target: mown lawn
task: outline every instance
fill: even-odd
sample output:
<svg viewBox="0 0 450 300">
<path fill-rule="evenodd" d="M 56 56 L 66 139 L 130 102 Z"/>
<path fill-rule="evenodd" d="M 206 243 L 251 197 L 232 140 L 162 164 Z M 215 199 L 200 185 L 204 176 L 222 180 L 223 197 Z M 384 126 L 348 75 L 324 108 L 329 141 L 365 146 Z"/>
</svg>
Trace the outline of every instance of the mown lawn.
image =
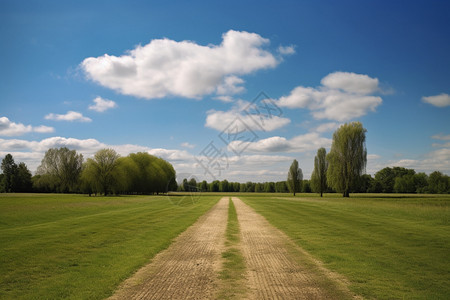
<svg viewBox="0 0 450 300">
<path fill-rule="evenodd" d="M 83 299 L 101 299 L 109 296 L 122 281 L 127 278 L 138 268 L 146 263 L 157 253 L 168 246 L 175 237 L 193 223 L 219 200 L 219 196 L 204 196 L 191 202 L 191 198 L 158 196 L 89 197 L 82 195 L 0 194 L 0 299 L 58 299 L 62 298 Z"/>
<path fill-rule="evenodd" d="M 322 199 L 311 194 L 303 194 L 295 197 L 289 196 L 253 196 L 249 194 L 240 198 L 268 219 L 268 221 L 283 231 L 299 245 L 324 263 L 326 267 L 346 276 L 351 282 L 351 290 L 369 299 L 450 299 L 450 196 L 412 195 L 351 195 L 351 199 L 344 199 L 335 194 L 326 196 Z"/>
</svg>

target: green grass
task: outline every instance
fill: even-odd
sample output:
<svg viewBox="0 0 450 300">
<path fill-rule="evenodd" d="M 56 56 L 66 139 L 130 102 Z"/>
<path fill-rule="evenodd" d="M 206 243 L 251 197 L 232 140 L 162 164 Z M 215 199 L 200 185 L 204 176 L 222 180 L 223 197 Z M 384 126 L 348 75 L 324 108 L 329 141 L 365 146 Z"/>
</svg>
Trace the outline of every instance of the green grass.
<svg viewBox="0 0 450 300">
<path fill-rule="evenodd" d="M 350 288 L 355 292 L 370 299 L 450 299 L 450 196 L 410 195 L 352 195 L 350 199 L 344 199 L 335 194 L 327 195 L 322 199 L 311 194 L 303 194 L 299 197 L 285 196 L 240 196 L 244 201 L 268 219 L 268 221 L 283 231 L 299 245 L 324 263 L 326 267 L 347 277 L 351 283 Z"/>
<path fill-rule="evenodd" d="M 0 194 L 0 299 L 57 299 L 61 298 L 82 299 L 100 299 L 110 296 L 116 287 L 136 270 L 147 262 L 157 253 L 168 246 L 174 238 L 192 224 L 218 201 L 219 196 L 204 196 L 198 201 L 176 201 L 176 205 L 165 196 L 90 197 L 82 195 Z"/>
<path fill-rule="evenodd" d="M 243 279 L 245 271 L 245 263 L 241 252 L 237 247 L 239 243 L 240 239 L 239 235 L 240 231 L 235 207 L 231 199 L 229 200 L 228 219 L 226 234 L 226 251 L 222 253 L 222 257 L 224 260 L 223 266 L 219 277 L 222 281 L 222 286 L 219 295 L 219 299 L 241 299 L 245 293 L 245 287 Z"/>
</svg>

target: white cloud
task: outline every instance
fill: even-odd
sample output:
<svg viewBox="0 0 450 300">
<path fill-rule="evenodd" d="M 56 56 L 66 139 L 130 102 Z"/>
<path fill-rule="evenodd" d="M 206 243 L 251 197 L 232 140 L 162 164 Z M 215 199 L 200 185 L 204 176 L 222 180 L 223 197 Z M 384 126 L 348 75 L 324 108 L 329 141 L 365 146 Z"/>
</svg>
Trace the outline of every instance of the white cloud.
<svg viewBox="0 0 450 300">
<path fill-rule="evenodd" d="M 287 47 L 282 46 L 278 46 L 280 47 L 276 50 L 282 55 L 290 55 L 295 54 L 296 50 L 295 52 L 295 46 L 291 45 L 292 46 L 285 46 Z"/>
<path fill-rule="evenodd" d="M 191 144 L 187 142 L 183 142 L 181 145 L 182 147 L 191 149 L 195 148 L 195 145 Z"/>
<path fill-rule="evenodd" d="M 290 95 L 281 97 L 277 102 L 278 106 L 292 108 L 306 108 L 310 110 L 314 118 L 334 120 L 342 122 L 363 116 L 370 111 L 375 111 L 376 107 L 382 103 L 381 97 L 370 95 L 378 90 L 378 79 L 364 75 L 352 73 L 336 72 L 328 75 L 321 80 L 322 86 L 316 88 L 299 86 L 292 90 Z"/>
<path fill-rule="evenodd" d="M 28 133 L 32 132 L 43 133 L 49 133 L 54 132 L 54 128 L 52 127 L 45 126 L 43 125 L 34 127 L 34 126 L 29 125 L 25 125 L 21 123 L 16 123 L 11 121 L 6 117 L 0 117 L 0 136 L 19 136 Z"/>
<path fill-rule="evenodd" d="M 340 89 L 346 92 L 364 95 L 371 94 L 379 90 L 378 86 L 379 82 L 377 78 L 372 78 L 366 75 L 347 72 L 335 72 L 328 75 L 321 80 L 322 85 L 331 89 Z"/>
<path fill-rule="evenodd" d="M 231 76 L 226 76 L 222 84 L 220 84 L 217 88 L 217 94 L 220 95 L 228 95 L 240 93 L 244 91 L 246 89 L 242 86 L 241 86 L 244 82 L 244 80 L 236 76 L 231 75 Z"/>
<path fill-rule="evenodd" d="M 240 100 L 238 100 L 230 111 L 221 111 L 211 110 L 207 112 L 207 116 L 205 126 L 220 131 L 226 130 L 228 134 L 237 133 L 250 130 L 255 131 L 272 131 L 280 128 L 290 123 L 290 119 L 275 115 L 270 115 L 266 112 L 259 110 L 257 115 L 254 110 L 255 104 Z"/>
<path fill-rule="evenodd" d="M 99 112 L 103 112 L 109 109 L 116 108 L 117 106 L 117 105 L 114 101 L 106 99 L 104 99 L 100 97 L 97 97 L 93 100 L 95 104 L 89 106 L 88 108 L 91 110 L 93 110 Z"/>
<path fill-rule="evenodd" d="M 229 144 L 228 149 L 244 149 L 248 152 L 300 152 L 315 151 L 321 147 L 330 148 L 332 140 L 327 138 L 321 137 L 317 132 L 313 132 L 302 135 L 297 136 L 289 140 L 283 137 L 277 136 L 272 137 L 253 142 L 233 141 Z"/>
<path fill-rule="evenodd" d="M 441 93 L 443 94 L 433 96 L 423 97 L 422 96 L 422 101 L 426 103 L 428 103 L 437 107 L 443 107 L 450 106 L 450 95 L 445 93 Z"/>
<path fill-rule="evenodd" d="M 226 103 L 230 103 L 234 101 L 232 96 L 226 95 L 221 95 L 223 96 L 218 96 L 213 98 L 213 99 L 222 101 L 222 102 Z"/>
<path fill-rule="evenodd" d="M 106 54 L 99 57 L 90 57 L 83 60 L 81 66 L 88 78 L 104 86 L 124 94 L 147 99 L 160 98 L 172 95 L 190 98 L 199 98 L 207 94 L 229 92 L 234 93 L 242 90 L 239 76 L 251 73 L 261 69 L 272 68 L 278 65 L 282 61 L 263 48 L 270 42 L 258 34 L 231 30 L 222 35 L 222 43 L 218 45 L 211 45 L 203 46 L 191 41 L 183 41 L 179 42 L 168 39 L 156 39 L 143 46 L 139 45 L 134 49 L 119 57 Z"/>
<path fill-rule="evenodd" d="M 328 123 L 320 124 L 315 130 L 315 131 L 320 133 L 333 131 L 337 129 L 340 125 L 340 124 L 335 122 L 332 122 Z"/>
<path fill-rule="evenodd" d="M 433 135 L 432 138 L 433 139 L 441 140 L 446 141 L 450 141 L 450 135 L 436 134 L 437 135 Z"/>
<path fill-rule="evenodd" d="M 45 116 L 45 119 L 49 120 L 62 121 L 67 121 L 74 122 L 72 121 L 86 122 L 90 122 L 93 120 L 91 119 L 83 116 L 81 113 L 73 111 L 69 111 L 65 114 L 57 114 L 51 113 Z"/>
</svg>

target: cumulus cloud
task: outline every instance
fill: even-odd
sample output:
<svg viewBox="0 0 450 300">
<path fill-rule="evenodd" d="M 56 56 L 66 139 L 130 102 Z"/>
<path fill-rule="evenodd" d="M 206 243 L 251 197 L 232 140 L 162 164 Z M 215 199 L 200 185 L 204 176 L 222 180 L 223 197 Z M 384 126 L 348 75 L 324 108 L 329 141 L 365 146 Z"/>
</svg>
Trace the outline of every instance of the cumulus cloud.
<svg viewBox="0 0 450 300">
<path fill-rule="evenodd" d="M 120 155 L 125 156 L 131 153 L 142 152 L 147 152 L 153 155 L 166 159 L 176 165 L 188 161 L 192 164 L 194 163 L 194 156 L 183 150 L 155 149 L 139 145 L 128 144 L 114 145 L 105 144 L 95 139 L 82 139 L 59 137 L 52 137 L 37 141 L 32 141 L 16 139 L 0 139 L 0 156 L 4 156 L 10 152 L 17 160 L 26 162 L 30 170 L 35 170 L 40 163 L 46 151 L 51 148 L 56 148 L 65 147 L 76 150 L 81 153 L 86 157 L 91 157 L 99 150 L 105 148 L 111 148 L 117 151 Z"/>
<path fill-rule="evenodd" d="M 438 95 L 432 96 L 422 97 L 422 101 L 430 104 L 437 107 L 443 107 L 450 106 L 450 95 L 445 93 L 443 93 Z"/>
<path fill-rule="evenodd" d="M 343 72 L 336 72 L 328 75 L 322 79 L 321 84 L 318 88 L 306 87 L 301 86 L 294 88 L 288 96 L 284 96 L 277 100 L 277 104 L 282 107 L 295 108 L 306 108 L 310 110 L 313 117 L 317 119 L 325 119 L 334 120 L 342 122 L 363 116 L 370 111 L 375 111 L 376 107 L 382 103 L 382 97 L 371 95 L 379 90 L 378 85 L 378 79 L 370 77 L 366 75 Z"/>
<path fill-rule="evenodd" d="M 25 125 L 21 123 L 16 123 L 11 121 L 6 117 L 0 117 L 0 136 L 19 136 L 28 133 L 32 132 L 43 133 L 49 133 L 54 132 L 54 128 L 42 125 L 41 126 L 37 126 Z"/>
<path fill-rule="evenodd" d="M 103 112 L 109 109 L 116 108 L 117 106 L 117 105 L 114 101 L 106 99 L 104 99 L 100 97 L 97 97 L 93 100 L 94 104 L 89 106 L 88 108 L 91 110 L 93 110 L 99 112 Z"/>
<path fill-rule="evenodd" d="M 254 142 L 238 141 L 232 141 L 227 148 L 234 149 L 238 148 L 243 149 L 248 152 L 304 152 L 317 150 L 318 148 L 323 147 L 330 148 L 332 140 L 327 138 L 321 137 L 317 132 L 313 132 L 294 137 L 291 139 L 287 139 L 284 137 L 276 136 L 264 139 L 259 140 Z"/>
<path fill-rule="evenodd" d="M 281 115 L 274 115 L 264 110 L 260 107 L 258 108 L 256 103 L 252 103 L 240 100 L 238 100 L 230 111 L 221 111 L 211 110 L 207 112 L 207 116 L 205 126 L 220 131 L 227 131 L 228 134 L 244 132 L 249 130 L 254 131 L 272 131 L 280 128 L 290 123 L 290 119 L 282 117 Z"/>
<path fill-rule="evenodd" d="M 319 125 L 315 130 L 315 131 L 320 133 L 333 131 L 337 129 L 340 125 L 340 124 L 335 122 L 331 122 L 329 123 L 324 123 Z"/>
<path fill-rule="evenodd" d="M 437 135 L 433 135 L 432 138 L 434 139 L 446 141 L 450 141 L 450 135 L 436 134 Z"/>
<path fill-rule="evenodd" d="M 91 119 L 83 116 L 81 113 L 73 111 L 69 111 L 65 114 L 57 114 L 51 113 L 45 116 L 46 121 L 47 120 L 62 121 L 68 121 L 72 122 L 76 121 L 81 122 L 90 122 L 93 120 Z"/>
<path fill-rule="evenodd" d="M 244 89 L 239 85 L 244 82 L 238 77 L 262 69 L 273 68 L 279 64 L 281 60 L 276 58 L 273 54 L 264 48 L 270 41 L 255 33 L 230 30 L 222 35 L 222 43 L 218 45 L 200 45 L 192 41 L 183 41 L 179 42 L 165 38 L 152 40 L 144 46 L 140 45 L 121 56 L 107 55 L 86 58 L 81 65 L 88 78 L 101 85 L 124 94 L 147 99 L 160 98 L 172 95 L 190 98 L 199 98 L 207 94 L 236 93 Z"/>
<path fill-rule="evenodd" d="M 188 142 L 183 142 L 181 145 L 182 147 L 191 149 L 195 148 L 195 145 L 191 144 Z"/>
<path fill-rule="evenodd" d="M 295 46 L 291 45 L 292 46 L 279 46 L 279 48 L 277 50 L 280 54 L 285 55 L 290 55 L 295 54 Z"/>
</svg>

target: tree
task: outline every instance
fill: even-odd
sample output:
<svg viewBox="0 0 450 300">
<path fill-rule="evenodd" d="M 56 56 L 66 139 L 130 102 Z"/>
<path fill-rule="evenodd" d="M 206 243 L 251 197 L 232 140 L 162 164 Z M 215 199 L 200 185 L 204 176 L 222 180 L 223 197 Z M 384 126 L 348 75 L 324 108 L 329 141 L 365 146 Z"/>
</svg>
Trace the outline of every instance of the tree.
<svg viewBox="0 0 450 300">
<path fill-rule="evenodd" d="M 343 192 L 343 197 L 349 197 L 350 191 L 352 187 L 357 181 L 365 169 L 367 161 L 367 150 L 365 145 L 366 131 L 360 122 L 353 122 L 344 124 L 334 132 L 332 144 L 330 152 L 327 156 L 329 167 L 327 173 L 327 180 L 329 185 L 339 192 Z"/>
<path fill-rule="evenodd" d="M 77 154 L 76 150 L 70 150 L 65 147 L 60 148 L 52 148 L 46 151 L 44 158 L 42 160 L 40 165 L 37 170 L 37 175 L 46 175 L 50 176 L 50 180 L 53 184 L 57 192 L 73 192 L 77 190 L 78 186 L 78 181 L 81 174 L 83 163 L 83 158 L 82 154 Z"/>
<path fill-rule="evenodd" d="M 449 176 L 445 175 L 442 173 L 438 171 L 434 171 L 429 175 L 428 182 L 429 183 L 428 188 L 430 193 L 449 193 L 450 191 L 450 181 Z"/>
<path fill-rule="evenodd" d="M 118 171 L 118 160 L 120 156 L 112 149 L 102 149 L 95 154 L 93 159 L 88 159 L 84 171 L 84 177 L 92 183 L 94 189 L 98 191 L 103 192 L 105 196 L 112 191 L 113 187 L 120 182 Z"/>
<path fill-rule="evenodd" d="M 16 188 L 17 176 L 17 168 L 18 168 L 14 161 L 13 157 L 11 154 L 7 154 L 3 160 L 2 161 L 1 165 L 1 169 L 3 173 L 3 185 L 4 191 L 8 193 L 10 192 L 14 192 Z"/>
<path fill-rule="evenodd" d="M 314 192 L 320 193 L 321 198 L 323 196 L 323 192 L 327 190 L 327 177 L 328 163 L 326 159 L 326 151 L 323 147 L 318 150 L 314 160 L 314 169 L 311 176 L 311 186 Z"/>
<path fill-rule="evenodd" d="M 303 175 L 302 170 L 299 166 L 298 161 L 294 159 L 291 165 L 288 173 L 287 182 L 288 187 L 290 192 L 295 196 L 296 192 L 301 192 L 301 183 L 303 179 Z"/>
<path fill-rule="evenodd" d="M 32 175 L 25 163 L 21 162 L 18 166 L 17 171 L 16 192 L 31 192 L 32 190 Z"/>
</svg>

